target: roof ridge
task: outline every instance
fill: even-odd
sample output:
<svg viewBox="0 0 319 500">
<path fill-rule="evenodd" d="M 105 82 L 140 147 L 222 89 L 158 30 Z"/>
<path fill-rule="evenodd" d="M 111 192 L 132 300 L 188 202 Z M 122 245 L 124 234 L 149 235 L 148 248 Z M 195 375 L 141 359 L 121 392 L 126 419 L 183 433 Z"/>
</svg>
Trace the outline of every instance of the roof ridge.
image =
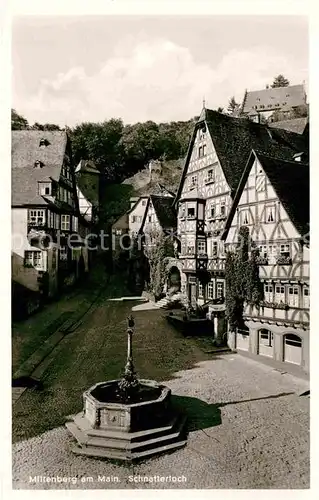
<svg viewBox="0 0 319 500">
<path fill-rule="evenodd" d="M 309 166 L 309 162 L 301 162 L 293 160 L 283 159 L 277 156 L 271 155 L 267 153 L 262 151 L 255 148 L 254 150 L 257 156 L 262 156 L 271 159 L 275 160 L 279 160 L 281 162 L 290 163 L 292 164 Z"/>
</svg>

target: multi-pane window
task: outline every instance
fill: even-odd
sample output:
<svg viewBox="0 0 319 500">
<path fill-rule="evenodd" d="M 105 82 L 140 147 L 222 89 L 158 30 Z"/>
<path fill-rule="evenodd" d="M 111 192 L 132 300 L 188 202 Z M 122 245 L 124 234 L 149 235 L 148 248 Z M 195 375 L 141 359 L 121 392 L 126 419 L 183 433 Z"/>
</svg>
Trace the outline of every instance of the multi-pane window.
<svg viewBox="0 0 319 500">
<path fill-rule="evenodd" d="M 261 346 L 273 347 L 273 332 L 270 331 L 266 329 L 263 329 L 259 331 L 259 342 Z"/>
<path fill-rule="evenodd" d="M 297 286 L 289 286 L 288 289 L 288 305 L 292 306 L 293 307 L 299 307 L 299 287 Z"/>
<path fill-rule="evenodd" d="M 28 222 L 30 225 L 39 226 L 44 225 L 45 221 L 45 211 L 43 210 L 36 210 L 30 209 L 28 212 Z"/>
<path fill-rule="evenodd" d="M 276 285 L 275 288 L 275 301 L 276 303 L 285 302 L 285 287 L 280 285 Z"/>
<path fill-rule="evenodd" d="M 216 287 L 216 294 L 217 298 L 219 298 L 224 297 L 224 283 L 222 282 L 217 282 Z"/>
<path fill-rule="evenodd" d="M 305 308 L 309 308 L 310 306 L 309 288 L 308 286 L 304 286 L 303 289 L 303 307 Z"/>
<path fill-rule="evenodd" d="M 197 243 L 197 248 L 198 254 L 205 254 L 206 252 L 206 242 L 203 240 L 199 240 Z"/>
<path fill-rule="evenodd" d="M 70 230 L 70 215 L 63 215 L 65 214 L 61 215 L 61 230 Z"/>
<path fill-rule="evenodd" d="M 265 207 L 265 221 L 266 223 L 270 223 L 275 222 L 275 207 L 274 205 L 270 205 Z"/>
<path fill-rule="evenodd" d="M 37 269 L 42 269 L 42 252 L 40 251 L 25 251 L 24 261 L 25 265 L 32 266 L 36 268 Z"/>
<path fill-rule="evenodd" d="M 190 182 L 190 187 L 192 188 L 196 187 L 197 183 L 197 175 L 193 175 L 192 177 L 191 175 Z"/>
<path fill-rule="evenodd" d="M 290 245 L 288 244 L 280 244 L 280 252 L 281 256 L 286 257 L 290 257 Z"/>
<path fill-rule="evenodd" d="M 213 282 L 209 282 L 207 286 L 207 293 L 208 299 L 213 299 L 214 297 L 214 284 Z"/>
<path fill-rule="evenodd" d="M 216 208 L 215 204 L 211 204 L 210 207 L 210 218 L 214 219 L 216 216 Z"/>
<path fill-rule="evenodd" d="M 142 206 L 145 206 L 146 204 L 146 200 L 142 200 Z"/>
<path fill-rule="evenodd" d="M 267 245 L 259 245 L 258 250 L 259 248 L 259 256 L 264 259 L 268 257 L 268 250 Z"/>
<path fill-rule="evenodd" d="M 272 302 L 273 300 L 273 286 L 270 284 L 265 284 L 264 287 L 264 298 L 266 302 Z"/>
<path fill-rule="evenodd" d="M 212 244 L 212 255 L 213 257 L 217 257 L 218 253 L 218 243 L 217 241 L 213 241 Z"/>
<path fill-rule="evenodd" d="M 207 155 L 206 154 L 206 146 L 204 143 L 203 148 L 203 156 Z"/>
<path fill-rule="evenodd" d="M 214 169 L 209 169 L 207 173 L 207 177 L 206 181 L 208 182 L 212 182 L 215 181 L 215 173 Z"/>
<path fill-rule="evenodd" d="M 206 146 L 205 144 L 201 146 L 199 146 L 198 154 L 199 158 L 200 158 L 206 155 Z"/>
<path fill-rule="evenodd" d="M 198 290 L 199 298 L 202 298 L 203 296 L 203 286 L 200 282 L 198 285 Z"/>
</svg>

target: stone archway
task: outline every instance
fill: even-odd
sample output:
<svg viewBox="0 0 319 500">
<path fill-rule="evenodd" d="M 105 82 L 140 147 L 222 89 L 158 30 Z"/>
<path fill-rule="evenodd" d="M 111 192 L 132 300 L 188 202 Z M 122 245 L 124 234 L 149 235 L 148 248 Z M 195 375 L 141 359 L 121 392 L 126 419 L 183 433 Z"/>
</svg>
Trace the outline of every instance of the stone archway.
<svg viewBox="0 0 319 500">
<path fill-rule="evenodd" d="M 177 266 L 172 265 L 169 270 L 168 274 L 167 287 L 168 291 L 175 292 L 175 293 L 180 291 L 181 289 L 181 275 L 180 271 Z"/>
</svg>

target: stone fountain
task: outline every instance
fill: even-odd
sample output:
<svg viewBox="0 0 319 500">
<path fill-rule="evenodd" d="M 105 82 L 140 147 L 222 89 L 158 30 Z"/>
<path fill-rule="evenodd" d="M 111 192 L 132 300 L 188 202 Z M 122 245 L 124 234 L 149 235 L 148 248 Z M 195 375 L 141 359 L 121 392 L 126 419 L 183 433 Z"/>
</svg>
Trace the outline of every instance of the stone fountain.
<svg viewBox="0 0 319 500">
<path fill-rule="evenodd" d="M 138 379 L 134 369 L 132 349 L 132 340 L 134 329 L 134 318 L 129 316 L 127 330 L 128 340 L 127 361 L 122 379 L 102 382 L 96 384 L 83 393 L 84 410 L 67 422 L 66 426 L 77 442 L 72 451 L 77 454 L 123 460 L 132 460 L 142 458 L 176 449 L 186 444 L 186 417 L 177 413 L 173 408 L 171 402 L 171 389 L 152 380 Z"/>
</svg>

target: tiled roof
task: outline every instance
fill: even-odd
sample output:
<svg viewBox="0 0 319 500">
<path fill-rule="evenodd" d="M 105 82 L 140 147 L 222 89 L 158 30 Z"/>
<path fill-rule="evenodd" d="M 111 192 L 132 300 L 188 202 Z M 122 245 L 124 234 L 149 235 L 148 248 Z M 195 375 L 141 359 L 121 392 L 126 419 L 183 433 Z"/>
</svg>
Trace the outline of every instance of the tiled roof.
<svg viewBox="0 0 319 500">
<path fill-rule="evenodd" d="M 292 222 L 300 235 L 306 235 L 309 230 L 309 164 L 296 161 L 289 161 L 263 154 L 257 151 L 252 151 L 246 166 L 235 196 L 225 227 L 223 238 L 226 237 L 229 228 L 253 163 L 257 156 L 278 197 Z"/>
<path fill-rule="evenodd" d="M 150 195 L 150 199 L 152 203 L 159 222 L 163 230 L 164 229 L 175 228 L 177 224 L 177 216 L 175 211 L 172 205 L 173 198 L 169 197 L 164 197 L 160 196 Z"/>
<path fill-rule="evenodd" d="M 301 235 L 305 235 L 309 230 L 310 209 L 309 202 L 309 164 L 302 163 L 297 161 L 284 161 L 280 159 L 266 156 L 256 152 L 258 158 L 279 199 L 287 212 L 290 219 Z"/>
<path fill-rule="evenodd" d="M 58 181 L 63 163 L 67 142 L 67 134 L 63 131 L 36 131 L 24 130 L 24 131 L 12 131 L 12 205 L 15 206 L 27 204 L 47 204 L 44 197 L 38 195 L 38 182 L 50 178 Z M 40 140 L 44 138 L 51 144 L 43 148 L 39 147 Z M 42 162 L 43 168 L 35 168 L 34 165 L 36 161 Z"/>
<path fill-rule="evenodd" d="M 306 95 L 303 85 L 293 85 L 286 87 L 279 87 L 247 92 L 245 96 L 242 108 L 242 113 L 249 113 L 251 109 L 257 106 L 257 110 L 266 111 L 276 109 L 280 109 L 284 106 L 290 107 L 298 106 L 306 104 Z"/>
<path fill-rule="evenodd" d="M 303 133 L 307 123 L 308 118 L 306 117 L 300 117 L 302 118 L 297 118 L 270 123 L 269 126 L 272 128 L 279 128 L 296 133 L 301 134 Z"/>
<path fill-rule="evenodd" d="M 99 170 L 98 170 L 93 161 L 89 160 L 87 160 L 81 159 L 75 170 L 75 173 L 82 172 L 87 172 L 96 174 L 100 174 Z"/>
<path fill-rule="evenodd" d="M 232 117 L 207 109 L 205 111 L 206 122 L 219 160 L 228 184 L 234 194 L 237 188 L 252 148 L 269 155 L 285 159 L 291 160 L 295 153 L 308 150 L 308 144 L 306 138 L 302 135 L 287 131 L 282 129 L 270 128 L 265 125 L 253 122 L 249 119 Z M 176 198 L 178 200 L 181 192 L 193 146 L 197 128 L 203 125 L 198 122 L 195 127 L 188 151 L 181 180 Z"/>
</svg>

